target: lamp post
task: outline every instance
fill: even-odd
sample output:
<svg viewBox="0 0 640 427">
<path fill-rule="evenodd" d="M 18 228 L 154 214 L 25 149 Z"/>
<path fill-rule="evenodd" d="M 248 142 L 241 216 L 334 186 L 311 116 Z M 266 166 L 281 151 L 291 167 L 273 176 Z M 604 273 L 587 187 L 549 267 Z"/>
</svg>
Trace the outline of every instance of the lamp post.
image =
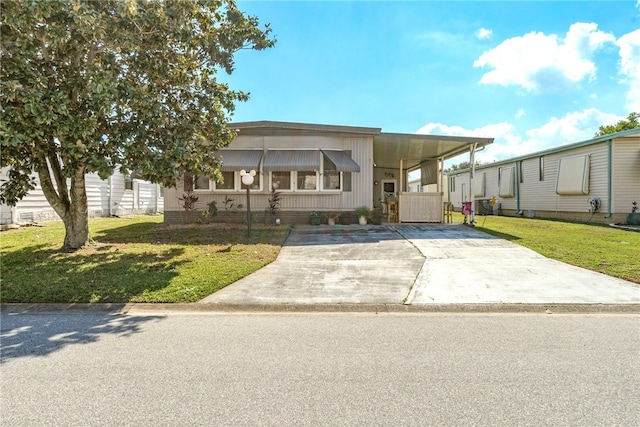
<svg viewBox="0 0 640 427">
<path fill-rule="evenodd" d="M 250 239 L 251 236 L 251 222 L 250 199 L 250 187 L 254 181 L 254 176 L 256 175 L 256 171 L 252 170 L 248 172 L 243 169 L 240 173 L 242 183 L 246 186 L 247 194 L 247 218 L 248 230 L 247 234 Z"/>
</svg>

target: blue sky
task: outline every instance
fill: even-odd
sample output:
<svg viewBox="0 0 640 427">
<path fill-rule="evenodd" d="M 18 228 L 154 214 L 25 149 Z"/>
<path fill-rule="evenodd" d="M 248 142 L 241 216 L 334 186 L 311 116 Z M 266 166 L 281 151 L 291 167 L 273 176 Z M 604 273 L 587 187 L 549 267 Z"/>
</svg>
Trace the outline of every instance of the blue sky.
<svg viewBox="0 0 640 427">
<path fill-rule="evenodd" d="M 236 121 L 268 120 L 375 127 L 390 132 L 492 137 L 496 140 L 490 148 L 478 153 L 477 160 L 490 162 L 591 138 L 601 124 L 611 124 L 640 109 L 640 0 L 628 1 L 495 2 L 383 1 L 239 1 L 239 9 L 270 24 L 278 41 L 275 47 L 264 51 L 241 51 L 236 56 L 236 69 L 231 76 L 219 76 L 233 88 L 251 92 L 250 100 L 238 105 L 232 119 Z"/>
</svg>

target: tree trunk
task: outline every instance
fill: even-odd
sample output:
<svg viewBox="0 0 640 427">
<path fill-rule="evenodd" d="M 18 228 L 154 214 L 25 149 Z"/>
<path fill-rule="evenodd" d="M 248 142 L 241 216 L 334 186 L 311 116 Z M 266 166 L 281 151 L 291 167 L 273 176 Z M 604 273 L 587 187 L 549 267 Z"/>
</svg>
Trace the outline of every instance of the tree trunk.
<svg viewBox="0 0 640 427">
<path fill-rule="evenodd" d="M 66 233 L 62 250 L 76 250 L 87 244 L 92 242 L 89 236 L 88 221 L 88 208 L 84 172 L 84 168 L 78 168 L 70 180 L 70 186 L 66 187 L 68 182 L 60 173 L 56 173 L 58 169 L 55 166 L 50 169 L 45 167 L 38 170 L 41 187 L 47 200 L 63 221 Z M 54 188 L 52 174 L 55 179 L 56 185 Z"/>
<path fill-rule="evenodd" d="M 63 219 L 66 233 L 63 248 L 69 250 L 73 250 L 78 249 L 87 244 L 92 242 L 89 236 L 88 219 L 88 210 L 84 171 L 79 171 L 71 178 L 70 193 L 71 204 L 66 207 Z"/>
<path fill-rule="evenodd" d="M 65 226 L 65 233 L 66 231 L 63 247 L 63 249 L 70 250 L 78 249 L 92 241 L 89 236 L 88 219 L 88 215 L 85 195 L 85 200 L 84 209 L 75 203 L 71 204 L 64 217 L 62 218 Z"/>
</svg>

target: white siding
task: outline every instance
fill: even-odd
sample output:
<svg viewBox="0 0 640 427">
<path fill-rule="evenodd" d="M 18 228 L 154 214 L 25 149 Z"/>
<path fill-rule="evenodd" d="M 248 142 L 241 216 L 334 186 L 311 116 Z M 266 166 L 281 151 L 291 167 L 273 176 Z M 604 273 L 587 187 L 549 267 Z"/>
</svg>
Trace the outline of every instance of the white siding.
<svg viewBox="0 0 640 427">
<path fill-rule="evenodd" d="M 125 190 L 125 176 L 117 168 L 111 178 L 111 187 L 112 191 L 111 200 L 111 211 L 112 215 L 117 215 L 119 216 L 133 213 L 134 207 L 134 201 L 133 190 Z"/>
<path fill-rule="evenodd" d="M 469 176 L 469 172 L 467 172 L 454 175 L 448 178 L 454 177 L 454 188 L 449 187 L 449 200 L 452 204 L 455 209 L 460 210 L 463 202 L 468 200 Z"/>
<path fill-rule="evenodd" d="M 553 210 L 555 207 L 555 189 L 556 181 L 554 161 L 547 156 L 543 156 L 543 172 L 541 181 L 540 166 L 540 157 L 522 160 L 522 181 L 519 185 L 520 195 L 520 207 L 523 211 L 532 210 Z"/>
<path fill-rule="evenodd" d="M 352 211 L 355 207 L 363 205 L 373 207 L 373 174 L 372 170 L 373 146 L 373 137 L 311 136 L 241 136 L 235 138 L 228 148 L 239 149 L 261 149 L 265 151 L 271 149 L 334 149 L 350 151 L 352 159 L 360 166 L 360 173 L 351 172 L 352 186 L 351 191 L 343 191 L 338 193 L 312 192 L 292 192 L 282 191 L 280 209 L 286 211 L 337 210 Z M 224 200 L 227 196 L 237 202 L 246 206 L 246 191 L 238 191 L 217 192 L 212 191 L 200 191 L 196 194 L 200 198 L 196 204 L 197 210 L 206 211 L 209 203 L 215 200 L 219 210 L 224 210 Z M 252 190 L 250 194 L 251 209 L 257 212 L 262 211 L 267 208 L 270 191 L 268 187 L 268 174 L 261 170 L 260 173 L 263 185 L 261 191 Z M 176 188 L 165 189 L 165 210 L 170 211 L 181 211 L 179 198 L 183 195 L 183 182 L 178 180 Z"/>
<path fill-rule="evenodd" d="M 141 190 L 138 199 L 139 208 L 135 208 L 133 202 L 133 191 L 124 189 L 124 177 L 117 169 L 109 179 L 103 180 L 96 174 L 87 174 L 85 178 L 88 208 L 88 213 L 90 217 L 108 216 L 110 213 L 116 215 L 123 215 L 135 213 L 148 213 L 161 212 L 163 207 L 163 197 L 156 201 L 156 197 L 160 190 L 159 186 L 143 181 L 137 181 L 137 186 Z M 16 204 L 16 221 L 21 222 L 56 220 L 60 219 L 46 199 L 39 184 L 38 178 L 35 174 L 37 186 Z M 11 208 L 3 204 L 0 208 L 0 223 L 4 224 L 11 223 Z M 112 206 L 111 212 L 109 212 L 109 204 L 111 200 Z M 3 171 L 3 177 L 7 171 Z"/>
<path fill-rule="evenodd" d="M 108 216 L 109 184 L 108 180 L 101 180 L 97 174 L 88 174 L 85 178 L 89 216 L 94 217 Z"/>
<path fill-rule="evenodd" d="M 631 212 L 632 204 L 633 200 L 640 204 L 640 137 L 635 138 L 619 139 L 613 141 L 612 150 L 612 193 L 613 202 L 612 211 L 615 213 L 627 213 Z"/>
<path fill-rule="evenodd" d="M 516 167 L 516 197 L 510 198 L 498 197 L 503 211 L 514 212 L 519 209 L 525 212 L 533 211 L 536 216 L 538 212 L 543 212 L 546 217 L 557 217 L 607 221 L 608 211 L 617 216 L 630 212 L 632 201 L 640 201 L 640 137 L 619 137 L 613 141 L 611 147 L 612 156 L 611 161 L 612 174 L 611 191 L 612 205 L 609 209 L 608 177 L 609 173 L 608 142 L 603 141 L 581 146 L 568 147 L 564 150 L 550 151 L 540 156 L 535 156 L 510 163 L 506 162 L 498 165 L 480 166 L 478 173 L 486 173 L 486 198 L 490 198 L 498 193 L 497 175 L 500 169 Z M 590 160 L 589 167 L 588 194 L 556 195 L 556 185 L 560 159 L 575 156 L 589 156 Z M 455 191 L 450 192 L 451 200 L 456 208 L 460 208 L 462 201 L 467 199 L 462 193 L 462 183 L 468 182 L 468 172 L 457 175 Z M 591 217 L 589 201 L 593 197 L 599 197 L 601 202 L 600 208 L 595 217 Z M 540 173 L 541 157 L 543 158 L 542 167 L 542 178 Z"/>
</svg>

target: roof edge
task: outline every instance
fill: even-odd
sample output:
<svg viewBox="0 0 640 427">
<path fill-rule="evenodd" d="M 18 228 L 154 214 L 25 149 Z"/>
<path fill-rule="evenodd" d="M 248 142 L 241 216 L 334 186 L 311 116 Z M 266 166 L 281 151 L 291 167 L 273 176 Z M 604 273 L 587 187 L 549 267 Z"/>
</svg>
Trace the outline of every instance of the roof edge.
<svg viewBox="0 0 640 427">
<path fill-rule="evenodd" d="M 565 144 L 539 151 L 533 152 L 529 154 L 519 156 L 492 162 L 491 163 L 478 165 L 474 168 L 477 170 L 516 162 L 542 156 L 591 145 L 616 139 L 631 136 L 640 136 L 640 128 L 636 128 L 601 136 L 587 140 Z M 469 168 L 448 172 L 446 175 L 463 173 L 467 172 L 471 169 Z"/>
<path fill-rule="evenodd" d="M 288 122 L 261 120 L 263 121 L 233 122 L 229 123 L 228 127 L 240 130 L 245 129 L 257 129 L 261 128 L 301 130 L 312 131 L 319 131 L 343 133 L 372 134 L 381 134 L 381 128 L 351 126 L 339 125 L 315 124 L 308 123 Z"/>
<path fill-rule="evenodd" d="M 408 138 L 428 140 L 453 141 L 457 141 L 468 142 L 469 144 L 476 143 L 483 145 L 493 144 L 494 138 L 485 137 L 465 136 L 439 135 L 429 134 L 407 133 L 403 133 L 381 132 L 380 135 L 384 136 L 402 138 Z"/>
</svg>

